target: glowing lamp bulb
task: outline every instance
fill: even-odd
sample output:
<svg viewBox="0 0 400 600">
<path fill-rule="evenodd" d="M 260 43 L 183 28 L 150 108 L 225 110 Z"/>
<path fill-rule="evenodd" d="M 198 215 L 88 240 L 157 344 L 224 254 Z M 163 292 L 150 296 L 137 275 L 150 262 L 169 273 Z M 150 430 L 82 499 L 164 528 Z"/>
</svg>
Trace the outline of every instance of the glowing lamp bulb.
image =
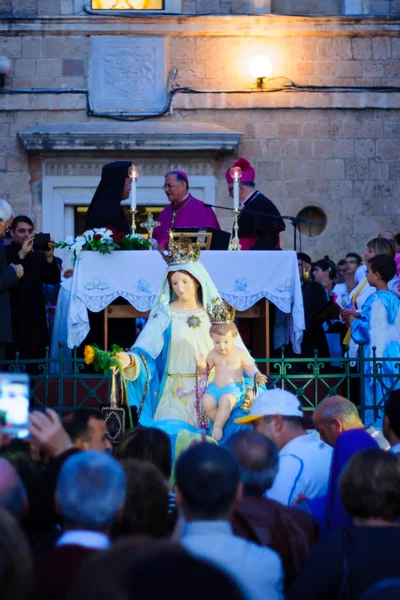
<svg viewBox="0 0 400 600">
<path fill-rule="evenodd" d="M 137 180 L 139 176 L 139 170 L 137 166 L 131 165 L 128 170 L 128 177 L 132 179 Z"/>
<path fill-rule="evenodd" d="M 267 78 L 271 74 L 272 70 L 272 64 L 270 60 L 265 56 L 256 56 L 250 61 L 249 68 L 250 74 L 257 79 Z"/>
<path fill-rule="evenodd" d="M 230 176 L 232 177 L 233 181 L 240 181 L 240 179 L 242 175 L 242 171 L 240 167 L 236 166 L 230 169 Z"/>
</svg>

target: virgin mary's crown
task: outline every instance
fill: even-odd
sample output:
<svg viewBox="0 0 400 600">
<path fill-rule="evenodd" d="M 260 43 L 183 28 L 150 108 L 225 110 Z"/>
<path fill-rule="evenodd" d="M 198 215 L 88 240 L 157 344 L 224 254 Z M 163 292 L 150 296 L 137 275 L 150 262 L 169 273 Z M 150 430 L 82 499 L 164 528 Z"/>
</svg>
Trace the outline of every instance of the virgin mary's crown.
<svg viewBox="0 0 400 600">
<path fill-rule="evenodd" d="M 229 323 L 234 322 L 235 318 L 236 310 L 235 306 L 231 307 L 220 298 L 213 298 L 212 301 L 212 305 L 207 308 L 207 313 L 212 324 L 221 323 Z"/>
<path fill-rule="evenodd" d="M 188 236 L 180 235 L 178 239 L 171 239 L 167 249 L 162 251 L 161 252 L 162 257 L 169 266 L 173 265 L 193 263 L 199 259 L 200 253 L 200 242 L 193 242 Z"/>
</svg>

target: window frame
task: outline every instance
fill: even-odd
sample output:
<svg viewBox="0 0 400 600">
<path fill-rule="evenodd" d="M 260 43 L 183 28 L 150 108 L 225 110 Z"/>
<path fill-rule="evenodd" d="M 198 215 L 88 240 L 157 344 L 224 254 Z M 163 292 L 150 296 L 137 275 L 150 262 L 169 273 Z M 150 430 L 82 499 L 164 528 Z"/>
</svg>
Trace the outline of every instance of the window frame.
<svg viewBox="0 0 400 600">
<path fill-rule="evenodd" d="M 123 15 L 125 14 L 143 16 L 149 16 L 169 14 L 182 14 L 182 0 L 163 0 L 164 8 L 162 9 L 147 9 L 143 10 L 127 9 L 98 9 L 92 8 L 92 1 L 90 2 L 91 10 L 97 14 L 112 15 Z"/>
</svg>

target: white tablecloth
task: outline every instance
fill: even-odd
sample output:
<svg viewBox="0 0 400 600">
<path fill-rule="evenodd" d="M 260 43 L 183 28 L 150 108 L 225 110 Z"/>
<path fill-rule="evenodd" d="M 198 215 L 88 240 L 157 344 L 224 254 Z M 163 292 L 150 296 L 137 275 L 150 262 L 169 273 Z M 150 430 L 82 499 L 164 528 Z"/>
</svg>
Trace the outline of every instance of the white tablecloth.
<svg viewBox="0 0 400 600">
<path fill-rule="evenodd" d="M 167 266 L 158 251 L 116 251 L 109 255 L 102 255 L 97 252 L 83 251 L 75 267 L 70 290 L 67 322 L 68 326 L 68 346 L 72 348 L 81 344 L 89 330 L 88 309 L 95 312 L 101 311 L 120 295 L 138 310 L 143 312 L 151 309 Z M 210 251 L 202 253 L 200 260 L 209 273 L 222 297 L 229 303 L 236 306 L 239 311 L 247 310 L 262 298 L 266 298 L 287 316 L 285 320 L 288 336 L 292 341 L 295 351 L 299 352 L 304 326 L 303 301 L 295 251 L 260 251 L 248 252 Z M 286 340 L 281 340 L 274 345 L 280 346 Z M 60 300 L 65 302 L 65 292 Z"/>
</svg>

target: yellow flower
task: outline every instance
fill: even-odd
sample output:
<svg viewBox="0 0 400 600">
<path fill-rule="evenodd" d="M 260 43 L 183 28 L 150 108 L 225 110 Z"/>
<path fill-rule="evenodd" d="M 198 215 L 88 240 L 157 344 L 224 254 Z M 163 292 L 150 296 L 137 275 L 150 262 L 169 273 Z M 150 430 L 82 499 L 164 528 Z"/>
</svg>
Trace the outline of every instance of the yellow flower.
<svg viewBox="0 0 400 600">
<path fill-rule="evenodd" d="M 86 345 L 84 349 L 84 355 L 85 363 L 88 365 L 92 364 L 94 361 L 96 355 L 95 351 L 93 347 L 89 345 Z"/>
</svg>

